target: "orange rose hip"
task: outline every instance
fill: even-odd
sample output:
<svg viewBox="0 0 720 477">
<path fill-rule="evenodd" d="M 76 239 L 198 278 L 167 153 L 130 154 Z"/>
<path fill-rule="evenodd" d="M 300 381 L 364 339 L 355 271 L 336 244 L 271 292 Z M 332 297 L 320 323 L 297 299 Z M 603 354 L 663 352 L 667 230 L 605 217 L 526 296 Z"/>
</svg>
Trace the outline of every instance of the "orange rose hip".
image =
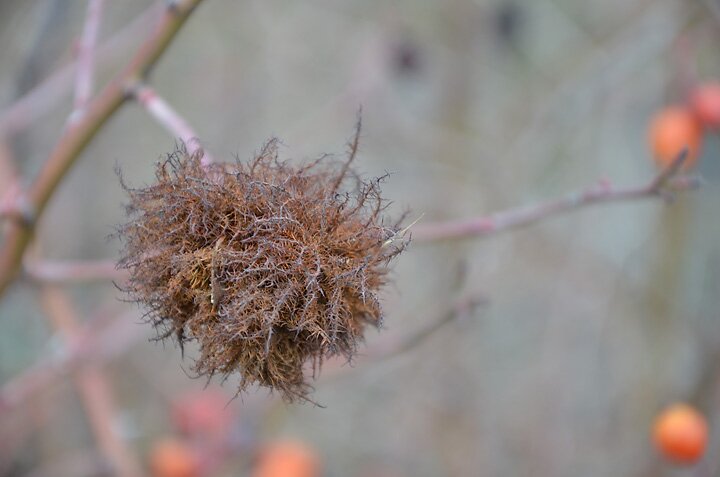
<svg viewBox="0 0 720 477">
<path fill-rule="evenodd" d="M 675 462 L 689 464 L 694 463 L 702 457 L 707 446 L 709 432 L 706 420 L 699 412 L 689 405 L 682 403 L 678 403 L 667 408 L 656 417 L 652 433 L 654 444 L 664 457 Z"/>
<path fill-rule="evenodd" d="M 685 169 L 693 167 L 699 154 L 702 142 L 702 129 L 695 115 L 687 108 L 679 106 L 671 106 L 658 111 L 651 120 L 648 132 L 648 140 L 654 159 L 658 166 L 664 168 L 671 164 L 685 148 L 689 150 L 684 166 Z"/>
<path fill-rule="evenodd" d="M 199 464 L 199 459 L 193 450 L 181 440 L 169 437 L 166 437 L 156 442 L 153 447 L 150 456 L 149 463 L 153 477 L 197 477 L 200 475 Z"/>
<path fill-rule="evenodd" d="M 279 441 L 266 445 L 261 452 L 259 460 L 256 467 L 251 475 L 254 477 L 319 477 L 321 474 L 321 462 L 320 458 L 314 449 L 299 441 Z"/>
<path fill-rule="evenodd" d="M 695 88 L 691 95 L 690 102 L 692 109 L 700 123 L 705 127 L 712 130 L 720 129 L 720 82 L 708 82 L 700 85 Z"/>
</svg>

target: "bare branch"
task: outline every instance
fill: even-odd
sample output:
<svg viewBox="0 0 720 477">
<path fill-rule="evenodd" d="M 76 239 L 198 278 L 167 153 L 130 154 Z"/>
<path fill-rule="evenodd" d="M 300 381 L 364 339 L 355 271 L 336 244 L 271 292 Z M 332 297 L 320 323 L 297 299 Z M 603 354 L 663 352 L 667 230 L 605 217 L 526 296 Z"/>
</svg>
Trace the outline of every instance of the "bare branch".
<svg viewBox="0 0 720 477">
<path fill-rule="evenodd" d="M 669 199 L 674 192 L 696 189 L 700 184 L 698 177 L 677 176 L 687 155 L 684 150 L 676 160 L 647 184 L 635 187 L 619 188 L 613 187 L 608 181 L 602 181 L 598 184 L 582 191 L 568 195 L 562 198 L 530 206 L 525 206 L 495 213 L 487 216 L 433 223 L 421 224 L 414 227 L 412 237 L 414 242 L 427 242 L 493 235 L 504 231 L 529 225 L 559 214 L 596 204 L 655 198 Z"/>
<path fill-rule="evenodd" d="M 0 131 L 6 134 L 13 134 L 31 125 L 59 104 L 72 88 L 78 65 L 78 58 L 53 73 L 37 86 L 10 105 L 0 110 Z M 105 42 L 97 49 L 96 60 L 104 64 L 113 64 L 136 40 L 144 32 L 158 19 L 158 5 L 154 4 Z"/>
<path fill-rule="evenodd" d="M 448 308 L 420 329 L 405 336 L 401 336 L 397 339 L 380 343 L 371 347 L 364 353 L 367 358 L 363 360 L 369 364 L 381 362 L 403 354 L 421 345 L 434 334 L 449 324 L 472 313 L 475 309 L 486 304 L 487 300 L 481 292 L 468 293 L 453 301 Z M 322 378 L 323 384 L 348 376 L 347 370 L 353 368 L 347 368 L 343 363 L 336 361 L 333 366 L 325 368 Z"/>
<path fill-rule="evenodd" d="M 75 377 L 75 383 L 81 395 L 92 428 L 101 450 L 114 469 L 115 473 L 120 477 L 138 477 L 141 473 L 139 462 L 116 431 L 114 424 L 116 413 L 112 391 L 110 384 L 96 363 L 89 361 L 78 373 Z M 42 304 L 53 326 L 66 340 L 71 341 L 76 339 L 81 330 L 76 311 L 68 296 L 61 290 L 55 286 L 45 286 L 41 291 Z"/>
<path fill-rule="evenodd" d="M 12 413 L 20 406 L 49 387 L 59 382 L 65 377 L 87 363 L 101 364 L 124 353 L 131 345 L 140 341 L 145 336 L 143 327 L 137 326 L 134 312 L 127 312 L 112 318 L 104 315 L 98 319 L 91 319 L 76 332 L 74 338 L 65 342 L 63 348 L 44 359 L 0 387 L 0 417 L 5 413 Z"/>
<path fill-rule="evenodd" d="M 88 106 L 86 112 L 80 120 L 66 130 L 30 188 L 28 195 L 29 201 L 38 216 L 42 213 L 58 185 L 85 148 L 107 121 L 127 99 L 127 88 L 147 76 L 191 13 L 201 0 L 174 1 L 171 7 L 166 8 L 158 26 L 140 48 L 135 56 L 125 68 Z M 11 223 L 0 253 L 0 296 L 19 272 L 23 254 L 32 237 L 32 228 L 23 226 L 16 223 Z"/>
<path fill-rule="evenodd" d="M 92 96 L 95 68 L 95 57 L 96 45 L 101 18 L 104 0 L 88 0 L 86 17 L 82 35 L 77 44 L 77 66 L 75 86 L 75 97 L 73 110 L 68 118 L 68 124 L 71 125 L 78 121 L 83 114 L 86 107 Z"/>
<path fill-rule="evenodd" d="M 139 83 L 130 88 L 130 92 L 134 99 L 159 123 L 175 137 L 180 139 L 185 146 L 187 150 L 191 155 L 202 154 L 201 165 L 206 166 L 214 162 L 211 156 L 203 150 L 197 135 L 186 120 L 181 116 L 161 97 L 150 86 Z"/>
<path fill-rule="evenodd" d="M 391 345 L 367 351 L 373 360 L 381 360 L 388 359 L 407 352 L 421 344 L 433 334 L 447 325 L 461 317 L 466 316 L 478 307 L 485 304 L 487 300 L 482 294 L 474 293 L 462 297 L 456 300 L 449 309 L 440 316 L 419 330 L 400 341 Z"/>
<path fill-rule="evenodd" d="M 111 260 L 81 261 L 61 261 L 43 260 L 41 261 L 29 261 L 25 263 L 24 271 L 29 279 L 40 282 L 47 283 L 90 282 L 101 280 L 110 280 L 124 282 L 128 277 L 128 273 L 123 270 L 117 270 L 115 262 Z"/>
</svg>

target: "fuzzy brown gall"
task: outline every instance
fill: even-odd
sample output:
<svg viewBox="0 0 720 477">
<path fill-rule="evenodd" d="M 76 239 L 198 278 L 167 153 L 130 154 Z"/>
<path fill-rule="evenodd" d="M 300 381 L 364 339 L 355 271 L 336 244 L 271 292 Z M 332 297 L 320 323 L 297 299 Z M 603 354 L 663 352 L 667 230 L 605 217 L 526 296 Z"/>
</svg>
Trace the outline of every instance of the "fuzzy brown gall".
<svg viewBox="0 0 720 477">
<path fill-rule="evenodd" d="M 157 328 L 160 338 L 174 337 L 181 345 L 197 340 L 199 352 L 193 371 L 206 376 L 240 374 L 239 393 L 255 383 L 281 393 L 285 399 L 308 399 L 309 380 L 327 358 L 339 355 L 351 359 L 368 325 L 379 326 L 383 317 L 377 293 L 387 280 L 388 264 L 404 247 L 398 223 L 384 224 L 383 214 L 387 204 L 380 196 L 380 179 L 364 182 L 350 166 L 357 150 L 357 136 L 345 162 L 325 157 L 300 167 L 278 160 L 277 141 L 270 141 L 252 162 L 202 166 L 198 156 L 177 150 L 157 165 L 155 184 L 135 189 L 123 184 L 129 195 L 128 222 L 118 230 L 125 249 L 118 267 L 130 270 L 128 296 L 145 307 L 147 319 Z"/>
</svg>

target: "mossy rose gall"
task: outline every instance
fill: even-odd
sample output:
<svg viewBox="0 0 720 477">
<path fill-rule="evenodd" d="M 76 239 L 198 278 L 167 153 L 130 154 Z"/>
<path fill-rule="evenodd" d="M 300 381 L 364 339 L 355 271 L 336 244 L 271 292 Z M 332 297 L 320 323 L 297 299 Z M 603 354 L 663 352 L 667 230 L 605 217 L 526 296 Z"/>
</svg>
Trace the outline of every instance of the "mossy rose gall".
<svg viewBox="0 0 720 477">
<path fill-rule="evenodd" d="M 199 353 L 193 368 L 199 375 L 240 375 L 240 391 L 253 384 L 269 387 L 289 399 L 306 398 L 309 390 L 307 365 L 315 372 L 324 359 L 338 355 L 351 359 L 367 325 L 379 326 L 383 317 L 377 294 L 386 281 L 388 262 L 402 250 L 404 243 L 395 240 L 400 223 L 386 224 L 382 216 L 387 204 L 380 196 L 380 180 L 364 181 L 350 166 L 357 150 L 357 136 L 346 162 L 325 157 L 300 167 L 278 160 L 277 141 L 270 141 L 253 161 L 203 166 L 198 157 L 178 150 L 157 165 L 155 184 L 136 189 L 123 185 L 129 194 L 128 221 L 118 232 L 125 245 L 120 267 L 131 271 L 126 293 L 146 308 L 148 320 L 159 329 L 160 337 L 175 337 L 181 346 L 188 341 L 198 341 Z"/>
</svg>

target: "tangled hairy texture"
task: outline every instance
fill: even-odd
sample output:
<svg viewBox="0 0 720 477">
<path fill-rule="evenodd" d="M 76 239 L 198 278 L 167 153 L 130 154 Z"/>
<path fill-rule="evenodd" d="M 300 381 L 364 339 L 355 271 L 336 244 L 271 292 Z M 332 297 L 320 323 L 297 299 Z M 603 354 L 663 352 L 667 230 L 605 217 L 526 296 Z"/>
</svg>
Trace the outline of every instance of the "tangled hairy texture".
<svg viewBox="0 0 720 477">
<path fill-rule="evenodd" d="M 251 163 L 215 164 L 203 168 L 198 157 L 178 150 L 156 166 L 156 183 L 136 190 L 123 185 L 130 197 L 128 223 L 119 229 L 126 248 L 119 266 L 130 270 L 128 290 L 131 299 L 147 306 L 147 316 L 163 338 L 174 336 L 180 344 L 197 339 L 200 352 L 193 369 L 200 375 L 227 377 L 237 371 L 240 377 L 239 393 L 254 383 L 279 391 L 286 399 L 307 398 L 310 388 L 304 367 L 311 364 L 313 377 L 325 358 L 338 355 L 351 359 L 367 325 L 380 326 L 382 315 L 376 292 L 385 282 L 388 262 L 402 250 L 404 243 L 397 241 L 398 223 L 386 227 L 381 216 L 387 204 L 380 197 L 379 180 L 364 182 L 350 167 L 357 149 L 357 135 L 345 162 L 337 162 L 325 157 L 299 168 L 278 160 L 276 140 L 270 141 Z"/>
</svg>

